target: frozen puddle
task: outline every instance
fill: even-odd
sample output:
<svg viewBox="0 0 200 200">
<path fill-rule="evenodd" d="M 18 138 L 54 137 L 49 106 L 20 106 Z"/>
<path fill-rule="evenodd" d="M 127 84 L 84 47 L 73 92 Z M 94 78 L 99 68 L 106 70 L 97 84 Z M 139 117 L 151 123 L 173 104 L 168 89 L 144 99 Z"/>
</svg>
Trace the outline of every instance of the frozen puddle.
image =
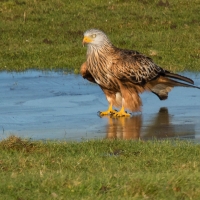
<svg viewBox="0 0 200 200">
<path fill-rule="evenodd" d="M 79 75 L 69 74 L 65 74 L 61 72 L 28 71 L 23 73 L 10 73 L 4 72 L 0 73 L 0 139 L 13 135 L 36 140 L 72 140 L 79 141 L 87 139 L 102 138 L 141 139 L 164 138 L 170 138 L 174 137 L 200 140 L 200 90 L 191 88 L 175 88 L 170 92 L 168 100 L 164 101 L 160 101 L 154 94 L 148 93 L 142 94 L 143 105 L 143 109 L 142 113 L 136 113 L 130 118 L 123 118 L 115 119 L 108 117 L 101 118 L 97 115 L 97 111 L 107 109 L 108 104 L 100 88 L 96 85 L 90 83 Z M 200 74 L 184 73 L 183 75 L 190 77 L 195 81 L 195 85 L 200 86 Z"/>
</svg>

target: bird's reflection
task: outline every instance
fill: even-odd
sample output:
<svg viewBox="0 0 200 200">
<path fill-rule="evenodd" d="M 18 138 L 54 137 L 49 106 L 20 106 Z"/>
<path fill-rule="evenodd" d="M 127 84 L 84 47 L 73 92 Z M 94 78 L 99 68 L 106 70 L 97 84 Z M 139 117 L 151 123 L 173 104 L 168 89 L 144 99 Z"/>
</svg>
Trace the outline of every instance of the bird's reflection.
<svg viewBox="0 0 200 200">
<path fill-rule="evenodd" d="M 144 133 L 141 137 L 145 139 L 152 138 L 164 138 L 175 137 L 176 135 L 175 130 L 175 126 L 171 125 L 172 117 L 169 113 L 167 108 L 165 107 L 161 107 L 159 111 L 156 116 L 151 119 L 150 118 L 150 123 L 146 128 L 144 131 Z"/>
<path fill-rule="evenodd" d="M 106 138 L 111 139 L 126 139 L 124 140 L 133 139 L 145 139 L 143 140 L 155 138 L 159 139 L 164 138 L 181 137 L 187 135 L 192 136 L 190 135 L 194 136 L 194 126 L 192 125 L 191 124 L 189 128 L 188 125 L 173 124 L 172 122 L 173 118 L 169 113 L 167 108 L 163 107 L 164 108 L 160 108 L 159 112 L 154 116 L 150 116 L 149 118 L 144 121 L 142 114 L 135 115 L 130 118 L 117 118 L 107 117 L 108 119 L 108 123 L 106 128 L 106 132 L 107 134 Z"/>
<path fill-rule="evenodd" d="M 107 138 L 114 139 L 118 138 L 119 139 L 137 139 L 140 137 L 140 133 L 142 124 L 142 117 L 140 113 L 139 115 L 133 116 L 130 118 L 123 117 L 119 118 L 113 118 L 109 117 L 108 120 L 107 134 Z"/>
</svg>

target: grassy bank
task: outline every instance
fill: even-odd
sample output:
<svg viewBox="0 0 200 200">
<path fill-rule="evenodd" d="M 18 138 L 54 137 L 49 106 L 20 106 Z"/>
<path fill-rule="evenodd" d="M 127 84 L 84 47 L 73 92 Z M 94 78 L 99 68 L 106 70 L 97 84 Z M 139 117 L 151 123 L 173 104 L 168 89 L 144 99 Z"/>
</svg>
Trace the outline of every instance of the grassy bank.
<svg viewBox="0 0 200 200">
<path fill-rule="evenodd" d="M 200 199 L 200 145 L 195 145 L 188 142 L 174 141 L 155 141 L 148 142 L 107 140 L 82 142 L 81 143 L 53 142 L 46 143 L 25 141 L 15 137 L 11 137 L 6 140 L 0 142 L 0 175 L 1 179 L 0 184 L 0 199 L 30 199 L 94 199 Z"/>
<path fill-rule="evenodd" d="M 66 70 L 79 71 L 80 66 L 85 59 L 86 49 L 82 47 L 82 39 L 84 31 L 91 28 L 98 28 L 103 30 L 107 33 L 114 44 L 119 47 L 124 48 L 134 49 L 144 53 L 152 57 L 161 66 L 172 71 L 193 70 L 199 70 L 200 62 L 200 12 L 199 14 L 200 6 L 199 0 L 187 1 L 189 0 L 176 0 L 172 1 L 158 0 L 137 0 L 133 1 L 113 0 L 108 1 L 96 0 L 88 0 L 84 1 L 80 0 L 73 1 L 65 0 L 36 0 L 32 1 L 26 0 L 4 0 L 0 2 L 0 70 L 19 71 L 32 68 L 39 69 L 62 69 Z"/>
</svg>

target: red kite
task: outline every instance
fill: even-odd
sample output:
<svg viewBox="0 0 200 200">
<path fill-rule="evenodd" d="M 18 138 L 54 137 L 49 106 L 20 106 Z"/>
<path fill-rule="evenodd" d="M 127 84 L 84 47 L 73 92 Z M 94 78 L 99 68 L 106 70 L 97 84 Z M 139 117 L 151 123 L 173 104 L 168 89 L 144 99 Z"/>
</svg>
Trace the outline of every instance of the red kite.
<svg viewBox="0 0 200 200">
<path fill-rule="evenodd" d="M 116 117 L 127 116 L 131 115 L 124 110 L 127 109 L 133 112 L 141 111 L 142 102 L 139 94 L 145 91 L 150 91 L 159 97 L 160 100 L 164 100 L 168 98 L 168 94 L 174 86 L 192 87 L 200 89 L 199 87 L 193 85 L 194 83 L 192 79 L 168 71 L 155 64 L 152 59 L 138 52 L 133 50 L 121 49 L 114 46 L 104 32 L 96 29 L 90 29 L 84 33 L 83 44 L 87 44 L 87 60 L 81 67 L 81 73 L 84 78 L 99 85 L 103 91 L 109 103 L 109 107 L 108 110 L 100 112 L 100 115 L 112 114 Z M 122 108 L 119 112 L 113 110 L 112 106 Z"/>
</svg>

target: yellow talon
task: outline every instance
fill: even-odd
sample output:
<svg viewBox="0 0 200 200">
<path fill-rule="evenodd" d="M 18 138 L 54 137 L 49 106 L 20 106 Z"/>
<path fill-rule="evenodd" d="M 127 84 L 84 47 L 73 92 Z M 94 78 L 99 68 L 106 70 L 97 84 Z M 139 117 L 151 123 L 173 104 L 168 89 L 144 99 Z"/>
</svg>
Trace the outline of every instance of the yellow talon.
<svg viewBox="0 0 200 200">
<path fill-rule="evenodd" d="M 100 111 L 99 114 L 101 116 L 112 114 L 114 114 L 118 112 L 114 110 L 113 111 L 112 104 L 110 104 L 108 108 L 108 110 L 104 111 Z"/>
<path fill-rule="evenodd" d="M 123 105 L 121 109 L 119 112 L 116 112 L 111 116 L 116 117 L 130 117 L 131 115 L 129 113 L 125 112 Z"/>
</svg>

